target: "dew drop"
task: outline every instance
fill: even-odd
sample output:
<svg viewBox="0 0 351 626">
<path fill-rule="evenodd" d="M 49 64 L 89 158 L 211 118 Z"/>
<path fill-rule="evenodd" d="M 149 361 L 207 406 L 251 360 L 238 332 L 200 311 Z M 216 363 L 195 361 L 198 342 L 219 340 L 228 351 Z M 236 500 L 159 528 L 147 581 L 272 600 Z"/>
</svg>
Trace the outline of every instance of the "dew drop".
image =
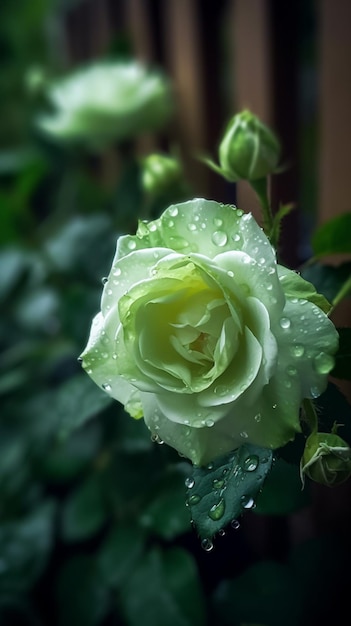
<svg viewBox="0 0 351 626">
<path fill-rule="evenodd" d="M 304 346 L 300 345 L 301 344 L 297 344 L 292 346 L 291 345 L 290 351 L 291 353 L 294 357 L 299 358 L 303 356 L 305 351 Z"/>
<path fill-rule="evenodd" d="M 164 444 L 164 442 L 161 438 L 157 433 L 153 433 L 155 434 L 152 434 L 151 439 L 154 443 L 156 443 L 160 445 Z"/>
<path fill-rule="evenodd" d="M 213 463 L 209 462 L 211 463 L 207 463 L 209 464 L 206 466 L 208 470 L 212 470 L 213 468 Z"/>
<path fill-rule="evenodd" d="M 316 398 L 320 395 L 320 391 L 317 386 L 312 386 L 310 389 L 310 394 L 312 398 Z"/>
<path fill-rule="evenodd" d="M 185 480 L 185 487 L 189 489 L 192 489 L 194 487 L 195 483 L 195 481 L 193 477 L 187 477 Z"/>
<path fill-rule="evenodd" d="M 254 416 L 254 420 L 258 423 L 261 421 L 262 417 L 260 413 L 259 413 Z"/>
<path fill-rule="evenodd" d="M 208 552 L 212 551 L 214 546 L 212 541 L 210 539 L 206 538 L 201 541 L 201 545 L 202 549 Z"/>
<path fill-rule="evenodd" d="M 187 240 L 181 237 L 170 237 L 170 240 L 169 240 L 172 247 L 173 248 L 176 250 L 181 250 L 179 249 L 185 248 L 189 246 L 189 244 Z"/>
<path fill-rule="evenodd" d="M 197 230 L 197 226 L 193 223 L 189 223 L 187 226 L 188 230 L 191 231 L 195 231 Z"/>
<path fill-rule="evenodd" d="M 251 455 L 245 459 L 243 463 L 243 467 L 244 471 L 248 472 L 252 472 L 256 470 L 259 464 L 259 458 L 255 455 Z"/>
<path fill-rule="evenodd" d="M 179 211 L 178 212 L 178 207 L 174 206 L 172 206 L 171 208 L 170 206 L 168 213 L 169 211 L 169 215 L 173 216 L 171 217 L 175 217 L 177 216 Z"/>
<path fill-rule="evenodd" d="M 253 498 L 249 496 L 245 496 L 245 495 L 241 497 L 241 500 L 243 508 L 248 509 L 250 509 L 254 507 L 255 503 Z"/>
<path fill-rule="evenodd" d="M 248 437 L 248 433 L 246 431 L 242 431 L 241 433 L 240 431 L 240 437 L 244 438 L 245 439 L 249 438 Z"/>
<path fill-rule="evenodd" d="M 232 237 L 233 241 L 238 242 L 239 242 L 241 238 L 239 234 L 236 234 Z"/>
<path fill-rule="evenodd" d="M 81 363 L 83 362 L 83 358 L 82 357 L 78 357 L 77 360 L 80 364 Z"/>
<path fill-rule="evenodd" d="M 233 278 L 234 276 L 234 272 L 230 270 L 229 271 L 228 269 L 227 274 L 230 278 Z"/>
<path fill-rule="evenodd" d="M 290 328 L 291 324 L 291 322 L 288 318 L 284 317 L 282 317 L 279 322 L 282 329 L 286 329 Z"/>
<path fill-rule="evenodd" d="M 214 222 L 215 226 L 220 227 L 223 225 L 223 220 L 219 218 L 214 218 Z"/>
<path fill-rule="evenodd" d="M 290 376 L 295 376 L 297 374 L 297 370 L 296 368 L 292 366 L 288 366 L 286 370 L 287 374 Z"/>
<path fill-rule="evenodd" d="M 219 231 L 215 231 L 212 236 L 212 242 L 216 245 L 220 247 L 222 247 L 226 245 L 228 239 L 226 233 L 218 230 Z"/>
<path fill-rule="evenodd" d="M 201 496 L 197 494 L 194 494 L 190 496 L 188 500 L 189 505 L 194 505 L 198 504 L 201 500 Z"/>
<path fill-rule="evenodd" d="M 117 277 L 121 275 L 121 270 L 120 268 L 116 268 L 113 273 L 114 276 Z"/>
<path fill-rule="evenodd" d="M 102 284 L 105 285 L 108 281 L 108 277 L 103 277 L 101 280 Z"/>
<path fill-rule="evenodd" d="M 154 223 L 152 223 L 148 225 L 148 228 L 150 232 L 155 232 L 157 229 L 157 225 Z"/>
<path fill-rule="evenodd" d="M 234 530 L 238 530 L 240 527 L 240 523 L 237 519 L 233 519 L 230 524 L 230 525 Z"/>
<path fill-rule="evenodd" d="M 243 214 L 244 213 L 243 210 L 239 209 L 237 209 L 236 212 L 238 217 L 241 217 Z"/>
<path fill-rule="evenodd" d="M 128 246 L 129 250 L 134 250 L 136 247 L 136 242 L 132 240 L 131 239 L 128 243 Z"/>
<path fill-rule="evenodd" d="M 205 421 L 205 425 L 208 427 L 213 427 L 215 423 L 213 419 L 208 419 L 206 420 Z"/>
<path fill-rule="evenodd" d="M 328 374 L 331 370 L 332 369 L 334 364 L 334 360 L 331 356 L 324 352 L 322 352 L 316 356 L 314 360 L 314 367 L 317 373 L 322 374 Z"/>
<path fill-rule="evenodd" d="M 223 385 L 219 385 L 214 388 L 214 392 L 216 395 L 223 396 L 227 394 L 228 392 L 228 387 Z"/>
<path fill-rule="evenodd" d="M 225 481 L 222 479 L 214 479 L 212 485 L 213 483 L 213 489 L 217 490 L 218 489 L 222 489 L 223 485 L 224 487 Z"/>
<path fill-rule="evenodd" d="M 109 383 L 106 383 L 102 384 L 102 389 L 107 392 L 110 392 L 112 388 L 110 384 Z"/>
<path fill-rule="evenodd" d="M 220 499 L 218 503 L 214 504 L 210 509 L 208 513 L 208 515 L 213 521 L 217 521 L 223 517 L 225 510 L 225 503 L 223 498 L 221 499 Z"/>
<path fill-rule="evenodd" d="M 276 409 L 277 408 L 277 404 L 276 403 L 272 405 L 272 409 Z"/>
<path fill-rule="evenodd" d="M 221 529 L 218 531 L 218 535 L 222 537 L 223 537 L 227 534 L 226 533 L 225 529 Z"/>
</svg>

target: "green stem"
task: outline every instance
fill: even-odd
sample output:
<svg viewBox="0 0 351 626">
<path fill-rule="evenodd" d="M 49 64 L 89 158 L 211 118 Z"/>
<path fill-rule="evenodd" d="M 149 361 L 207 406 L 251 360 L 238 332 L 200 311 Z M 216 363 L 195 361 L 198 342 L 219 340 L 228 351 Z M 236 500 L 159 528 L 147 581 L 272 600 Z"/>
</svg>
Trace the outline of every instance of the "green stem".
<svg viewBox="0 0 351 626">
<path fill-rule="evenodd" d="M 306 421 L 312 433 L 313 432 L 317 432 L 318 430 L 318 420 L 316 411 L 313 403 L 309 398 L 308 400 L 307 398 L 303 400 L 303 407 L 305 415 Z"/>
<path fill-rule="evenodd" d="M 267 236 L 270 237 L 273 231 L 273 216 L 267 190 L 268 184 L 267 178 L 262 178 L 252 181 L 248 181 L 251 186 L 255 192 L 258 198 L 261 205 L 263 217 L 263 228 Z M 275 246 L 276 242 L 270 241 Z"/>
<path fill-rule="evenodd" d="M 343 284 L 338 292 L 332 301 L 332 308 L 329 314 L 330 314 L 333 309 L 346 297 L 351 290 L 351 275 Z"/>
</svg>

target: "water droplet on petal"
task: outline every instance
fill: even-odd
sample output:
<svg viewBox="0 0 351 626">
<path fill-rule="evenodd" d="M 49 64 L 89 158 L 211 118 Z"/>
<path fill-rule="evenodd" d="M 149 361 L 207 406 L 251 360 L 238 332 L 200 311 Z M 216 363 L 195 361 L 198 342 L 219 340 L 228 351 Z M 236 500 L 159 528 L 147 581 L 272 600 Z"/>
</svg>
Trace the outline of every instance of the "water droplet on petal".
<svg viewBox="0 0 351 626">
<path fill-rule="evenodd" d="M 109 383 L 106 383 L 102 384 L 102 389 L 107 392 L 110 392 L 112 388 L 110 384 Z"/>
<path fill-rule="evenodd" d="M 206 538 L 201 541 L 201 545 L 202 549 L 208 552 L 212 551 L 214 546 L 212 541 L 211 540 Z"/>
<path fill-rule="evenodd" d="M 157 225 L 153 222 L 148 225 L 148 228 L 150 232 L 155 232 L 157 229 Z"/>
<path fill-rule="evenodd" d="M 320 391 L 318 387 L 314 386 L 313 385 L 310 389 L 310 394 L 312 398 L 316 398 L 320 395 Z"/>
<path fill-rule="evenodd" d="M 234 276 L 234 272 L 230 270 L 229 271 L 228 269 L 227 274 L 230 278 L 233 278 Z"/>
<path fill-rule="evenodd" d="M 291 353 L 294 357 L 299 358 L 303 356 L 305 351 L 304 346 L 300 345 L 301 344 L 297 344 L 292 346 L 291 345 L 290 351 Z"/>
<path fill-rule="evenodd" d="M 193 477 L 187 477 L 185 480 L 185 487 L 187 487 L 189 489 L 193 488 L 195 484 L 195 481 Z"/>
<path fill-rule="evenodd" d="M 223 220 L 219 218 L 214 218 L 214 222 L 215 226 L 220 227 L 223 225 Z"/>
<path fill-rule="evenodd" d="M 120 268 L 116 268 L 113 273 L 114 277 L 115 275 L 116 277 L 121 275 L 121 270 Z"/>
<path fill-rule="evenodd" d="M 260 422 L 262 418 L 261 413 L 259 413 L 254 416 L 254 420 L 258 423 Z"/>
<path fill-rule="evenodd" d="M 164 442 L 161 438 L 157 433 L 153 433 L 155 434 L 152 434 L 151 439 L 154 443 L 156 443 L 160 445 L 164 444 Z"/>
<path fill-rule="evenodd" d="M 208 463 L 207 468 L 208 470 L 212 470 L 213 468 L 213 463 L 209 462 L 211 463 Z"/>
<path fill-rule="evenodd" d="M 222 537 L 226 535 L 226 533 L 225 529 L 221 529 L 218 531 L 218 535 Z"/>
<path fill-rule="evenodd" d="M 212 242 L 217 246 L 222 247 L 226 245 L 228 239 L 226 233 L 218 230 L 213 233 L 212 238 Z"/>
<path fill-rule="evenodd" d="M 322 374 L 327 374 L 330 372 L 334 365 L 334 360 L 331 356 L 324 352 L 322 352 L 316 356 L 314 360 L 314 367 L 317 373 Z"/>
<path fill-rule="evenodd" d="M 205 421 L 205 425 L 208 427 L 213 427 L 215 423 L 213 419 L 208 419 L 206 420 Z"/>
<path fill-rule="evenodd" d="M 77 360 L 80 364 L 81 363 L 83 362 L 83 358 L 82 357 L 78 357 Z"/>
<path fill-rule="evenodd" d="M 218 503 L 214 504 L 210 509 L 208 513 L 208 515 L 213 521 L 217 521 L 222 518 L 225 511 L 225 503 L 223 498 L 221 499 L 220 499 Z"/>
<path fill-rule="evenodd" d="M 241 433 L 240 431 L 240 437 L 247 439 L 248 437 L 248 433 L 246 431 L 242 431 Z"/>
<path fill-rule="evenodd" d="M 232 237 L 233 241 L 235 242 L 239 242 L 241 238 L 239 234 L 238 233 L 233 236 Z"/>
<path fill-rule="evenodd" d="M 136 247 L 136 242 L 132 240 L 131 239 L 128 243 L 128 247 L 130 250 L 134 250 Z"/>
<path fill-rule="evenodd" d="M 105 285 L 108 281 L 108 277 L 103 277 L 101 280 L 102 284 Z"/>
<path fill-rule="evenodd" d="M 244 471 L 248 472 L 252 472 L 256 470 L 259 464 L 259 459 L 257 455 L 251 455 L 245 459 L 243 463 L 243 467 Z"/>
<path fill-rule="evenodd" d="M 223 385 L 219 385 L 214 388 L 214 392 L 216 395 L 223 396 L 227 394 L 228 392 L 228 387 Z"/>
<path fill-rule="evenodd" d="M 171 206 L 169 209 L 169 215 L 173 216 L 171 217 L 175 217 L 177 216 L 179 211 L 178 212 L 178 207 L 174 206 Z"/>
<path fill-rule="evenodd" d="M 286 317 L 282 317 L 279 322 L 282 329 L 286 329 L 290 328 L 291 324 L 291 321 Z"/>
<path fill-rule="evenodd" d="M 188 230 L 191 231 L 195 231 L 197 230 L 197 226 L 193 223 L 189 223 L 187 226 Z"/>
</svg>

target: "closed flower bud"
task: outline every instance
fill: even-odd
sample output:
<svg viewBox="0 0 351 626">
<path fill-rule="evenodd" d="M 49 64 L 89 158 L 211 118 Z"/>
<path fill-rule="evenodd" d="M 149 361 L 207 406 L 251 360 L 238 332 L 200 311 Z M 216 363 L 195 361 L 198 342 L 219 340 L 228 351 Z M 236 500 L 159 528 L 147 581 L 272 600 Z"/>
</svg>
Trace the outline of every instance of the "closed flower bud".
<svg viewBox="0 0 351 626">
<path fill-rule="evenodd" d="M 336 434 L 330 433 L 312 433 L 307 439 L 303 456 L 301 460 L 301 475 L 303 480 L 305 474 L 312 480 L 327 486 L 333 486 L 345 482 L 351 475 L 351 450 L 349 446 L 341 437 Z"/>
<path fill-rule="evenodd" d="M 152 196 L 156 196 L 163 193 L 177 185 L 182 183 L 182 168 L 178 159 L 174 157 L 156 153 L 148 155 L 143 161 L 142 176 L 142 184 L 145 191 Z"/>
<path fill-rule="evenodd" d="M 280 144 L 274 133 L 253 114 L 249 111 L 245 110 L 231 118 L 219 147 L 219 165 L 214 164 L 210 159 L 203 159 L 210 167 L 222 175 L 229 181 L 234 182 L 241 180 L 255 181 L 276 172 L 280 156 Z"/>
</svg>

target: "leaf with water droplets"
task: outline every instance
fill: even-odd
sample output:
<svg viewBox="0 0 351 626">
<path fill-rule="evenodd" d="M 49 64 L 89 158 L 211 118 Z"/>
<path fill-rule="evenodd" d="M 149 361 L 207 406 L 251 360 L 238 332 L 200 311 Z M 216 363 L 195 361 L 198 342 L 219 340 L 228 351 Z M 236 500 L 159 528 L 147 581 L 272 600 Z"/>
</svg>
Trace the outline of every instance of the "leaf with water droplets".
<svg viewBox="0 0 351 626">
<path fill-rule="evenodd" d="M 272 465 L 272 451 L 248 444 L 244 444 L 236 450 L 216 460 L 205 468 L 203 467 L 194 467 L 192 479 L 187 481 L 187 501 L 193 521 L 201 540 L 209 540 L 234 519 L 240 517 L 244 511 L 253 508 Z"/>
</svg>

